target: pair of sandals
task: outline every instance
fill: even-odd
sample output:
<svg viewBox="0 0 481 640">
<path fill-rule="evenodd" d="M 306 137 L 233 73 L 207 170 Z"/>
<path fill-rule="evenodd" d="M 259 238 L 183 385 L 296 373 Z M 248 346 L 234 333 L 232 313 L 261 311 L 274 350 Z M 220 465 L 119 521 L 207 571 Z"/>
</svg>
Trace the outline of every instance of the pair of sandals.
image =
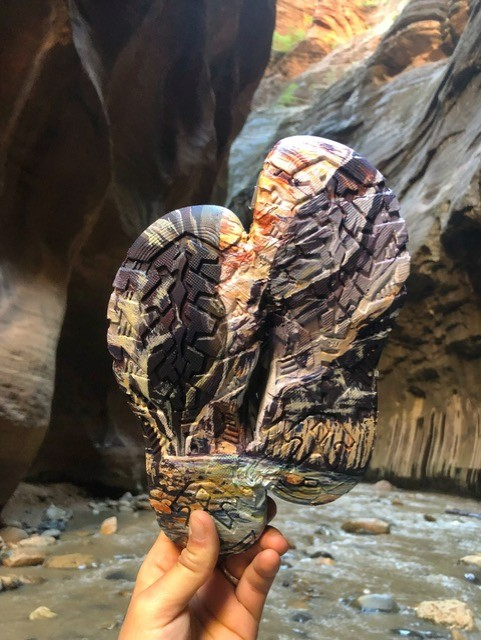
<svg viewBox="0 0 481 640">
<path fill-rule="evenodd" d="M 115 374 L 143 428 L 150 499 L 161 527 L 179 545 L 186 542 L 189 515 L 193 509 L 207 509 L 216 520 L 223 554 L 238 553 L 253 544 L 265 528 L 268 490 L 289 501 L 314 505 L 330 502 L 349 490 L 361 477 L 370 459 L 376 430 L 376 369 L 381 350 L 400 304 L 409 268 L 406 225 L 399 213 L 399 204 L 380 173 L 354 150 L 335 142 L 313 136 L 293 136 L 277 143 L 265 160 L 253 198 L 253 223 L 247 232 L 233 213 L 223 207 L 207 205 L 188 207 L 168 213 L 148 227 L 134 243 L 116 276 L 108 311 L 109 322 L 108 341 Z"/>
</svg>

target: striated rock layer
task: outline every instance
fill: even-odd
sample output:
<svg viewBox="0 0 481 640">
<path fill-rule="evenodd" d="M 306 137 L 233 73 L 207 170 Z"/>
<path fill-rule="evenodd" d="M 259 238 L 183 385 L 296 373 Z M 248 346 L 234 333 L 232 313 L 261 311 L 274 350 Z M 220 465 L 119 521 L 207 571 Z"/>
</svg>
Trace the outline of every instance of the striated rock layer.
<svg viewBox="0 0 481 640">
<path fill-rule="evenodd" d="M 268 130 L 273 137 L 296 133 L 307 133 L 332 138 L 355 147 L 380 168 L 400 197 L 402 212 L 408 223 L 413 272 L 408 285 L 408 301 L 381 361 L 380 418 L 377 444 L 371 466 L 372 476 L 386 476 L 400 483 L 481 494 L 481 395 L 478 387 L 481 355 L 481 267 L 479 250 L 481 237 L 481 113 L 479 109 L 481 72 L 481 2 L 412 0 L 382 37 L 374 52 L 341 79 L 309 98 L 314 102 L 287 109 L 287 118 L 280 116 L 277 131 Z M 342 52 L 329 54 L 333 62 Z"/>
<path fill-rule="evenodd" d="M 255 89 L 268 61 L 275 14 L 274 0 L 154 0 L 109 2 L 94 0 L 42 0 L 19 2 L 8 0 L 0 7 L 1 70 L 0 95 L 0 388 L 0 506 L 30 466 L 51 421 L 51 429 L 35 467 L 36 475 L 132 487 L 143 479 L 143 466 L 137 425 L 113 388 L 110 364 L 105 348 L 105 308 L 113 276 L 126 249 L 145 226 L 168 210 L 187 204 L 223 199 L 227 157 L 231 143 L 244 121 Z"/>
</svg>

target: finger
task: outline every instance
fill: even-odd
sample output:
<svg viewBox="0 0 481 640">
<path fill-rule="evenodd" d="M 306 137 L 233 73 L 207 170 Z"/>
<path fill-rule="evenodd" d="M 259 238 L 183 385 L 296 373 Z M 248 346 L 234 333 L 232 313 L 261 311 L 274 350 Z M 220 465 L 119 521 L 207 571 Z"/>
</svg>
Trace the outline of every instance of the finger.
<svg viewBox="0 0 481 640">
<path fill-rule="evenodd" d="M 267 549 L 272 549 L 277 552 L 279 556 L 285 555 L 289 548 L 289 543 L 279 530 L 269 525 L 264 531 L 260 539 L 251 547 L 240 554 L 232 555 L 225 560 L 224 565 L 228 572 L 233 575 L 236 579 L 240 579 L 245 569 L 260 552 Z"/>
<path fill-rule="evenodd" d="M 219 540 L 214 522 L 209 513 L 199 510 L 191 512 L 189 523 L 189 536 L 187 545 L 181 552 L 175 564 L 159 579 L 144 592 L 147 599 L 153 598 L 157 611 L 161 612 L 162 616 L 170 619 L 182 611 L 187 605 L 196 592 L 210 577 L 215 567 L 219 551 Z"/>
<path fill-rule="evenodd" d="M 134 590 L 134 594 L 147 588 L 157 580 L 163 576 L 175 563 L 180 553 L 180 549 L 161 531 L 149 552 L 147 554 L 139 570 Z"/>
<path fill-rule="evenodd" d="M 280 565 L 280 557 L 278 553 L 272 549 L 266 549 L 257 555 L 244 572 L 236 589 L 236 595 L 238 600 L 249 612 L 256 621 L 260 620 L 265 601 L 270 588 L 279 569 Z"/>
</svg>

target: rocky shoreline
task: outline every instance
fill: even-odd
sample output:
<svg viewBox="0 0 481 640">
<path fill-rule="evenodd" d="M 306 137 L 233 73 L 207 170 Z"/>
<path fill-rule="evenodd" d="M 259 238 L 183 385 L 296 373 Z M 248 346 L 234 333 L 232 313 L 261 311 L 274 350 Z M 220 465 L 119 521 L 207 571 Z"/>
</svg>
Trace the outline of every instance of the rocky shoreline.
<svg viewBox="0 0 481 640">
<path fill-rule="evenodd" d="M 481 639 L 481 568 L 480 523 L 478 519 L 445 512 L 454 508 L 467 513 L 476 512 L 476 502 L 439 494 L 401 492 L 385 481 L 372 485 L 361 485 L 333 504 L 316 509 L 279 502 L 275 524 L 291 538 L 293 548 L 287 553 L 266 607 L 261 636 L 264 640 L 289 640 L 296 637 L 317 639 L 327 637 L 343 640 L 350 638 L 400 638 Z M 72 485 L 21 485 L 5 512 L 5 525 L 1 530 L 0 600 L 4 606 L 0 629 L 6 627 L 10 640 L 87 640 L 117 636 L 142 557 L 159 531 L 146 496 L 127 493 L 118 498 L 94 498 Z"/>
</svg>

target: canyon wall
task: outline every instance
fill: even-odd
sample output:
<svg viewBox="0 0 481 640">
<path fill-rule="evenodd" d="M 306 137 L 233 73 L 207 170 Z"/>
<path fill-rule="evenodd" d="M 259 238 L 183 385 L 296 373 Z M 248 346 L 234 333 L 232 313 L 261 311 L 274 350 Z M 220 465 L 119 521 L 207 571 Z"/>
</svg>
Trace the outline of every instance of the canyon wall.
<svg viewBox="0 0 481 640">
<path fill-rule="evenodd" d="M 234 206 L 243 207 L 242 193 L 235 191 L 236 178 L 247 175 L 241 167 L 255 164 L 276 139 L 291 134 L 306 133 L 334 139 L 356 148 L 378 166 L 401 201 L 403 213 L 408 222 L 413 262 L 406 303 L 380 363 L 380 407 L 378 437 L 370 471 L 372 477 L 386 477 L 401 485 L 460 491 L 481 497 L 481 113 L 481 2 L 477 0 L 413 0 L 407 3 L 379 2 L 383 18 L 367 25 L 345 43 L 335 47 L 298 75 L 274 86 L 270 77 L 260 86 L 255 109 L 232 151 L 232 192 Z M 272 77 L 283 63 L 279 58 L 269 72 Z M 242 183 L 248 193 L 255 176 Z M 262 145 L 259 139 L 260 125 L 265 133 Z M 265 122 L 267 112 L 271 115 L 268 127 Z"/>
<path fill-rule="evenodd" d="M 114 385 L 105 344 L 106 307 L 114 275 L 133 239 L 154 219 L 175 207 L 224 199 L 228 150 L 249 112 L 251 99 L 268 61 L 275 16 L 275 0 L 117 0 L 7 0 L 0 6 L 0 228 L 0 506 L 4 503 L 41 449 L 31 475 L 37 478 L 80 481 L 129 488 L 140 486 L 143 479 L 143 451 L 138 425 Z"/>
<path fill-rule="evenodd" d="M 413 265 L 406 304 L 380 364 L 380 422 L 370 474 L 403 484 L 481 494 L 481 394 L 479 387 L 481 357 L 481 116 L 481 0 L 343 0 L 335 4 L 322 0 L 279 0 L 274 48 L 264 81 L 255 91 L 269 60 L 275 13 L 274 0 L 118 0 L 24 0 L 5 0 L 0 11 L 0 290 L 0 506 L 7 499 L 21 477 L 89 483 L 129 489 L 140 487 L 144 479 L 143 448 L 138 425 L 114 382 L 105 343 L 105 311 L 113 276 L 135 236 L 161 213 L 186 204 L 224 201 L 227 188 L 232 209 L 245 218 L 256 176 L 266 152 L 279 137 L 307 132 L 353 145 L 378 166 L 400 197 L 410 231 Z M 240 136 L 232 143 L 247 118 L 252 101 L 254 108 Z M 230 177 L 227 185 L 227 161 L 230 154 Z"/>
</svg>

